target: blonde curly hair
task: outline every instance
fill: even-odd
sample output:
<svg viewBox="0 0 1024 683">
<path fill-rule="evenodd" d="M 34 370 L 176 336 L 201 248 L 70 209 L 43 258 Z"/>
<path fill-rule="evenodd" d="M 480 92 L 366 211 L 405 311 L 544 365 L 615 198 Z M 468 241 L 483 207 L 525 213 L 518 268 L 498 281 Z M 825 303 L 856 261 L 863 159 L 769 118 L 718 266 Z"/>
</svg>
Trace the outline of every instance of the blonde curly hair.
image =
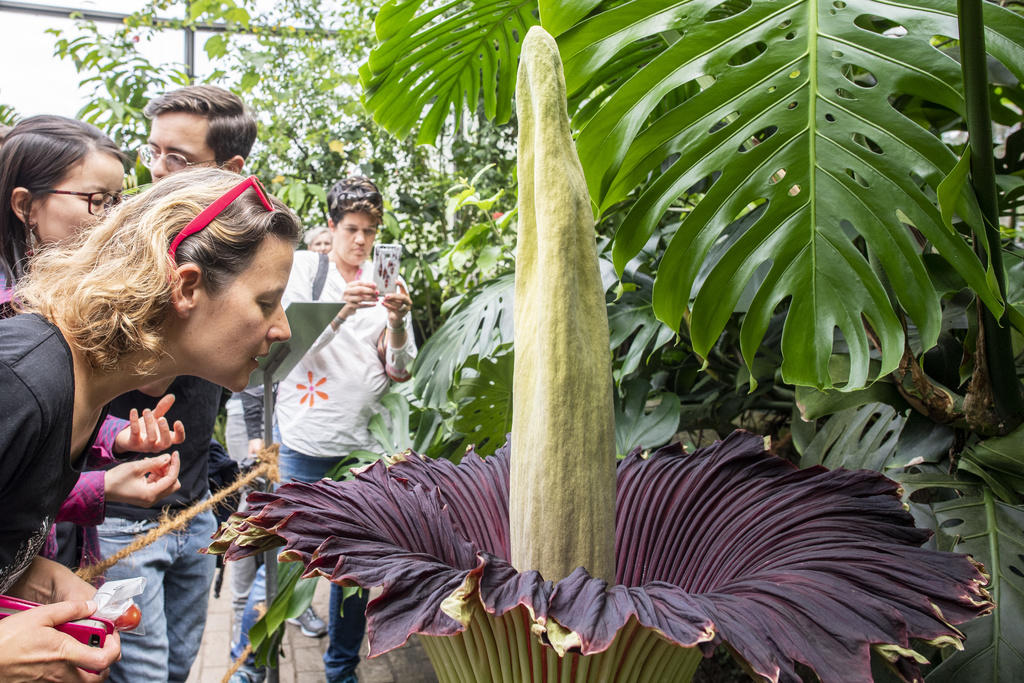
<svg viewBox="0 0 1024 683">
<path fill-rule="evenodd" d="M 103 371 L 126 370 L 144 374 L 152 369 L 162 355 L 163 330 L 171 308 L 172 293 L 180 282 L 167 251 L 172 240 L 196 215 L 241 181 L 241 176 L 215 168 L 193 168 L 172 175 L 112 210 L 103 221 L 72 239 L 43 250 L 31 260 L 27 276 L 20 281 L 14 295 L 18 312 L 36 312 L 60 327 L 69 344 L 83 353 L 92 367 Z M 215 296 L 249 265 L 264 239 L 270 235 L 295 245 L 301 230 L 299 220 L 281 201 L 267 195 L 276 211 L 267 212 L 254 191 L 247 190 L 215 218 L 206 228 L 182 240 L 176 252 L 176 264 L 193 263 L 199 265 L 207 291 Z M 127 356 L 135 356 L 130 368 L 122 367 Z"/>
</svg>

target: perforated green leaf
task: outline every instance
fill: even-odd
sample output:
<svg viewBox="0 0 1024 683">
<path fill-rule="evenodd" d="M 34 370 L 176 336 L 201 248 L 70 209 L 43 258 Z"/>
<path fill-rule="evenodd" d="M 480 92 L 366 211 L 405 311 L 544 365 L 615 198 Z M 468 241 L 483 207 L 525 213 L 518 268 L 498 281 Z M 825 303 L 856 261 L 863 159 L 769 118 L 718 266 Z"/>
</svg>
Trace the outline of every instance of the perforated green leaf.
<svg viewBox="0 0 1024 683">
<path fill-rule="evenodd" d="M 514 354 L 506 347 L 504 352 L 489 358 L 470 357 L 460 372 L 458 384 L 453 393 L 459 407 L 454 424 L 455 429 L 464 434 L 461 451 L 472 445 L 478 452 L 493 453 L 505 440 L 511 428 Z"/>
<path fill-rule="evenodd" d="M 961 629 L 966 637 L 966 650 L 950 657 L 927 676 L 930 683 L 959 683 L 969 681 L 1016 681 L 1024 669 L 1024 652 L 1020 649 L 1024 639 L 1024 532 L 1024 508 L 999 502 L 989 491 L 980 494 L 933 505 L 936 518 L 943 531 L 960 538 L 954 550 L 972 555 L 986 566 L 992 581 L 988 588 L 997 607 L 993 614 L 962 625 Z"/>
<path fill-rule="evenodd" d="M 464 107 L 474 113 L 482 97 L 485 116 L 502 124 L 511 118 L 516 73 L 521 42 L 530 26 L 538 24 L 536 0 L 459 0 L 433 5 L 419 14 L 425 0 L 394 0 L 383 5 L 376 19 L 377 36 L 381 43 L 360 70 L 366 105 L 378 123 L 396 135 L 405 136 L 419 123 L 418 143 L 434 143 L 449 113 L 461 117 Z"/>
<path fill-rule="evenodd" d="M 614 241 L 614 258 L 619 271 L 642 248 L 674 202 L 701 181 L 711 184 L 695 208 L 687 214 L 660 264 L 654 294 L 655 313 L 675 329 L 686 319 L 695 351 L 705 356 L 719 337 L 756 270 L 768 269 L 752 300 L 741 331 L 742 354 L 750 365 L 774 311 L 789 302 L 782 342 L 784 380 L 797 384 L 855 389 L 894 369 L 905 348 L 901 311 L 918 327 L 926 349 L 934 344 L 940 327 L 939 300 L 925 270 L 922 253 L 936 252 L 949 262 L 995 313 L 1002 309 L 967 238 L 943 225 L 934 190 L 954 168 L 958 157 L 935 135 L 896 110 L 901 96 L 917 97 L 958 113 L 964 108 L 960 64 L 936 46 L 943 36 L 957 36 L 956 1 L 914 0 L 897 4 L 867 0 L 725 0 L 635 0 L 603 4 L 558 37 L 569 90 L 576 105 L 577 146 L 592 195 L 603 212 L 630 198 L 631 202 Z M 1024 18 L 985 2 L 989 52 L 1020 77 L 1024 68 Z M 837 378 L 828 371 L 834 343 L 848 347 L 852 362 L 849 377 Z M 745 229 L 726 232 L 727 226 L 756 208 L 762 214 Z M 542 21 L 561 27 L 558 3 L 545 4 Z M 713 247 L 720 255 L 698 287 L 694 284 Z M 568 3 L 566 12 L 578 13 L 577 3 Z"/>
<path fill-rule="evenodd" d="M 450 300 L 444 304 L 450 313 L 446 321 L 431 337 L 420 351 L 413 369 L 413 393 L 420 397 L 426 407 L 435 408 L 445 405 L 456 373 L 473 354 L 481 358 L 491 357 L 501 345 L 512 342 L 512 320 L 513 274 L 507 274 L 482 284 L 474 291 L 454 301 Z"/>
</svg>

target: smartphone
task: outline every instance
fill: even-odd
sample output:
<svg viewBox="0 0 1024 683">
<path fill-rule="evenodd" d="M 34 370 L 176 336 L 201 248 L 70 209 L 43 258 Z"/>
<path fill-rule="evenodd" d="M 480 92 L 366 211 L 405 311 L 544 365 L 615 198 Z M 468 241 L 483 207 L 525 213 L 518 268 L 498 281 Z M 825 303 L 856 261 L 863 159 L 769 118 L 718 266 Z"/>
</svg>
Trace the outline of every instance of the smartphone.
<svg viewBox="0 0 1024 683">
<path fill-rule="evenodd" d="M 381 295 L 397 292 L 397 286 L 402 248 L 400 244 L 378 244 L 374 246 L 373 273 L 374 282 Z"/>
<path fill-rule="evenodd" d="M 97 617 L 91 617 L 76 620 L 55 626 L 56 629 L 70 635 L 80 642 L 92 647 L 103 647 L 106 637 L 115 631 L 114 623 L 109 620 Z M 41 605 L 33 602 L 5 595 L 0 595 L 0 619 L 5 617 Z"/>
</svg>

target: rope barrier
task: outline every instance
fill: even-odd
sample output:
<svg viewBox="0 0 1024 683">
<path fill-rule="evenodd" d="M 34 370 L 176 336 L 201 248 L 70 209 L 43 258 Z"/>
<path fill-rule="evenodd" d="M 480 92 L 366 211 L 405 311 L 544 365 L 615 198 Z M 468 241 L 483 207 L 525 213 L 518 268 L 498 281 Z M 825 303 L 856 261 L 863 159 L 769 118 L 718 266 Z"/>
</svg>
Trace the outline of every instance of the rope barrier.
<svg viewBox="0 0 1024 683">
<path fill-rule="evenodd" d="M 239 657 L 235 659 L 221 680 L 221 683 L 230 683 L 231 676 L 238 671 L 252 652 L 252 643 L 248 642 Z M 255 607 L 258 619 L 264 617 L 268 608 L 264 603 L 258 603 Z"/>
<path fill-rule="evenodd" d="M 234 660 L 231 666 L 224 675 L 221 680 L 221 683 L 229 683 L 231 676 L 239 670 L 252 651 L 252 644 L 248 643 L 238 658 Z"/>
<path fill-rule="evenodd" d="M 259 478 L 266 477 L 269 481 L 276 482 L 280 478 L 278 462 L 279 454 L 279 444 L 273 444 L 260 452 L 257 457 L 260 462 L 257 466 L 237 479 L 231 485 L 220 490 L 209 498 L 198 502 L 171 517 L 165 513 L 160 519 L 159 525 L 137 539 L 133 542 L 113 555 L 96 564 L 79 568 L 76 574 L 85 581 L 89 581 L 101 575 L 108 569 L 133 553 L 153 543 L 161 537 L 169 533 L 183 530 L 192 519 L 215 506 L 244 487 L 249 485 Z"/>
</svg>

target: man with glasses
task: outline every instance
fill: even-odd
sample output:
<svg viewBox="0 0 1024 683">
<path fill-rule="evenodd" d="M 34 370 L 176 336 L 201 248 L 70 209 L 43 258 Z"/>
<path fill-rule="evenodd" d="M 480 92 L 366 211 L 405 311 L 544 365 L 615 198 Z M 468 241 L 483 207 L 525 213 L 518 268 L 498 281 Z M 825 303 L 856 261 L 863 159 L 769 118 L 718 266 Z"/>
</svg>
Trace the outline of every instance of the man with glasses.
<svg viewBox="0 0 1024 683">
<path fill-rule="evenodd" d="M 139 152 L 141 161 L 151 172 L 155 183 L 170 174 L 192 166 L 216 165 L 227 170 L 240 173 L 258 133 L 256 122 L 241 100 L 231 92 L 215 86 L 200 85 L 186 87 L 163 95 L 148 103 L 143 114 L 152 121 L 148 142 Z"/>
<path fill-rule="evenodd" d="M 206 546 L 216 526 L 213 512 L 206 512 L 194 518 L 185 530 L 165 536 L 111 568 L 105 575 L 108 580 L 142 576 L 148 580 L 145 592 L 139 599 L 145 635 L 122 633 L 122 660 L 111 670 L 110 681 L 129 683 L 141 681 L 185 681 L 199 649 L 206 620 L 209 593 L 215 570 L 215 559 L 198 551 Z M 150 170 L 155 183 L 190 166 L 209 165 L 240 172 L 256 138 L 257 122 L 237 96 L 216 86 L 190 86 L 161 95 L 149 103 L 143 112 L 152 121 L 148 144 L 139 152 L 143 162 Z M 175 378 L 166 390 L 177 398 L 165 419 L 183 421 L 187 440 L 179 446 L 181 489 L 162 501 L 163 509 L 144 508 L 108 502 L 106 520 L 98 527 L 102 554 L 108 557 L 157 525 L 164 508 L 173 514 L 209 496 L 208 478 L 210 458 L 222 448 L 211 438 L 224 389 L 205 380 L 189 376 Z M 131 408 L 154 407 L 165 388 L 153 386 L 144 393 L 136 391 L 118 398 L 110 406 L 111 415 L 126 416 Z"/>
</svg>

